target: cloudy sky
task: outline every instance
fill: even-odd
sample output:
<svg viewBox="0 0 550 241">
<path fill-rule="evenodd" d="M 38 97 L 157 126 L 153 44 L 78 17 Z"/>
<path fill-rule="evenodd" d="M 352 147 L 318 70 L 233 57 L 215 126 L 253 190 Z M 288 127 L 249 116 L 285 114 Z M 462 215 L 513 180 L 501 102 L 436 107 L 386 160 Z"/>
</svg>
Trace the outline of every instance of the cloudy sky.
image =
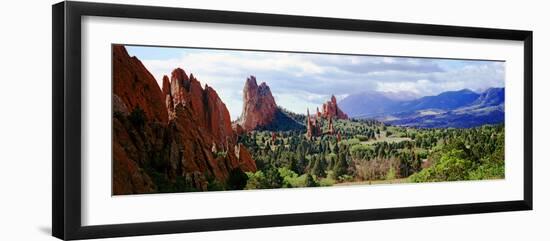
<svg viewBox="0 0 550 241">
<path fill-rule="evenodd" d="M 435 95 L 445 91 L 458 90 L 465 88 L 480 92 L 490 87 L 504 87 L 504 62 L 393 57 L 322 54 L 313 54 L 203 49 L 126 46 L 130 55 L 138 57 L 161 85 L 162 75 L 169 75 L 174 68 L 179 67 L 196 76 L 203 86 L 207 84 L 216 90 L 229 109 L 232 119 L 238 118 L 242 110 L 242 91 L 246 78 L 251 75 L 256 76 L 258 83 L 265 82 L 269 85 L 278 105 L 298 113 L 305 113 L 307 108 L 313 110 L 329 99 L 333 93 L 339 101 L 350 94 L 367 91 L 381 91 L 398 93 L 402 96 L 420 96 Z"/>
</svg>

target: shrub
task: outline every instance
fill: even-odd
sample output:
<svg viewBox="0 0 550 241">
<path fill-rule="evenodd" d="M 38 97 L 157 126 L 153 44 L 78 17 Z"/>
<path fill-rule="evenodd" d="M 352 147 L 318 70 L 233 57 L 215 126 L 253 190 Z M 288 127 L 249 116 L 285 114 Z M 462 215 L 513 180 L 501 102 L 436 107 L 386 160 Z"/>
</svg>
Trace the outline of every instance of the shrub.
<svg viewBox="0 0 550 241">
<path fill-rule="evenodd" d="M 359 141 L 363 142 L 364 141 L 368 141 L 369 139 L 369 137 L 364 135 L 356 135 L 356 137 Z"/>
<path fill-rule="evenodd" d="M 469 173 L 468 179 L 471 180 L 476 180 L 493 179 L 504 178 L 504 174 L 505 172 L 504 167 L 505 166 L 498 163 L 493 163 L 495 164 L 486 164 L 478 166 L 477 168 L 470 172 Z"/>
<path fill-rule="evenodd" d="M 306 174 L 305 185 L 307 187 L 315 187 L 319 186 L 318 184 L 315 180 L 312 175 L 308 174 Z"/>
<path fill-rule="evenodd" d="M 224 185 L 213 178 L 208 180 L 207 190 L 210 191 L 221 191 L 225 190 Z"/>
<path fill-rule="evenodd" d="M 246 173 L 248 178 L 245 188 L 246 189 L 260 189 L 265 188 L 266 182 L 265 176 L 263 172 L 261 171 L 258 171 L 254 172 L 248 172 Z"/>
<path fill-rule="evenodd" d="M 293 171 L 285 167 L 283 168 L 279 168 L 278 171 L 279 171 L 279 175 L 283 178 L 283 182 L 282 186 L 286 188 L 296 187 L 295 185 L 297 184 L 296 179 L 300 176 Z"/>
<path fill-rule="evenodd" d="M 436 164 L 431 167 L 423 170 L 418 173 L 411 175 L 410 180 L 414 182 L 444 181 L 448 181 L 465 180 L 469 179 L 469 171 L 474 167 L 474 163 L 469 160 L 464 158 L 465 154 L 462 150 L 453 149 L 448 153 L 444 153 Z"/>
<path fill-rule="evenodd" d="M 274 167 L 272 166 L 266 170 L 265 175 L 266 188 L 278 188 L 282 187 L 283 182 L 283 178 L 280 176 L 279 171 Z"/>
<path fill-rule="evenodd" d="M 319 186 L 331 186 L 335 184 L 337 182 L 331 177 L 326 177 L 328 178 L 324 178 L 319 181 Z"/>
<path fill-rule="evenodd" d="M 231 170 L 229 174 L 228 182 L 227 183 L 228 189 L 233 190 L 241 190 L 247 185 L 248 177 L 240 168 L 236 168 L 232 170 Z"/>
<path fill-rule="evenodd" d="M 130 114 L 128 118 L 132 124 L 138 127 L 143 127 L 146 121 L 146 119 L 145 112 L 139 106 L 135 108 L 134 109 Z"/>
</svg>

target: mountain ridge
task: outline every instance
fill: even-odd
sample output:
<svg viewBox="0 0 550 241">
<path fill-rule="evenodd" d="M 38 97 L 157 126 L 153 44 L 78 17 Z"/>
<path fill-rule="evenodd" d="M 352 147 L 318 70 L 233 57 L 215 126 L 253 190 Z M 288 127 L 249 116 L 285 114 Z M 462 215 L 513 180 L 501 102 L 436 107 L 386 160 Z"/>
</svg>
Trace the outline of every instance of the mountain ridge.
<svg viewBox="0 0 550 241">
<path fill-rule="evenodd" d="M 381 92 L 363 92 L 357 95 L 351 95 L 341 101 L 341 108 L 354 118 L 372 118 L 394 125 L 425 127 L 429 128 L 434 127 L 456 127 L 463 128 L 476 126 L 484 124 L 492 124 L 504 122 L 504 88 L 493 87 L 487 89 L 481 93 L 477 93 L 471 90 L 467 89 L 443 92 L 437 95 L 420 97 L 420 98 L 408 101 L 398 101 L 387 98 Z"/>
</svg>

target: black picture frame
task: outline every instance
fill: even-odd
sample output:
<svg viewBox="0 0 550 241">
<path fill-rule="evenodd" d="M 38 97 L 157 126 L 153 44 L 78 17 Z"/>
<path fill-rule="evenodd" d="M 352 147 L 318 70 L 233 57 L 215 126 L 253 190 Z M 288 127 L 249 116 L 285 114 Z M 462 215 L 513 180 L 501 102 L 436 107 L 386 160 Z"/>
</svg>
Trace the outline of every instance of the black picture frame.
<svg viewBox="0 0 550 241">
<path fill-rule="evenodd" d="M 52 160 L 53 189 L 52 200 L 52 235 L 61 239 L 80 239 L 191 232 L 330 223 L 465 214 L 527 210 L 532 210 L 533 199 L 532 178 L 532 140 L 533 94 L 532 77 L 533 33 L 530 31 L 451 26 L 329 18 L 241 12 L 127 5 L 81 2 L 61 2 L 52 6 L 53 39 L 52 44 L 53 81 Z M 94 16 L 220 23 L 266 26 L 275 26 L 335 30 L 342 30 L 434 36 L 443 36 L 522 41 L 524 46 L 524 187 L 523 199 L 498 202 L 470 203 L 447 205 L 359 210 L 347 210 L 328 212 L 290 214 L 157 222 L 141 222 L 135 219 L 136 223 L 92 226 L 82 226 L 81 221 L 81 128 L 81 20 L 82 16 Z"/>
</svg>

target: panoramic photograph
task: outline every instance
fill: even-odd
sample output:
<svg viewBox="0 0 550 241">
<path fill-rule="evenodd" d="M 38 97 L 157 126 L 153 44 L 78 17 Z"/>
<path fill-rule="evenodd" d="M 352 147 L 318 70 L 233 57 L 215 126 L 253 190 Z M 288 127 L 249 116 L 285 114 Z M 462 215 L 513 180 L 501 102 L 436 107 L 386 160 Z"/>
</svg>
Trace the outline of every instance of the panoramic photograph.
<svg viewBox="0 0 550 241">
<path fill-rule="evenodd" d="M 324 53 L 313 53 L 128 45 L 112 44 L 112 195 L 291 188 L 330 187 L 353 185 L 365 185 L 490 180 L 505 179 L 504 139 L 505 117 L 505 61 L 479 60 Z"/>
</svg>

